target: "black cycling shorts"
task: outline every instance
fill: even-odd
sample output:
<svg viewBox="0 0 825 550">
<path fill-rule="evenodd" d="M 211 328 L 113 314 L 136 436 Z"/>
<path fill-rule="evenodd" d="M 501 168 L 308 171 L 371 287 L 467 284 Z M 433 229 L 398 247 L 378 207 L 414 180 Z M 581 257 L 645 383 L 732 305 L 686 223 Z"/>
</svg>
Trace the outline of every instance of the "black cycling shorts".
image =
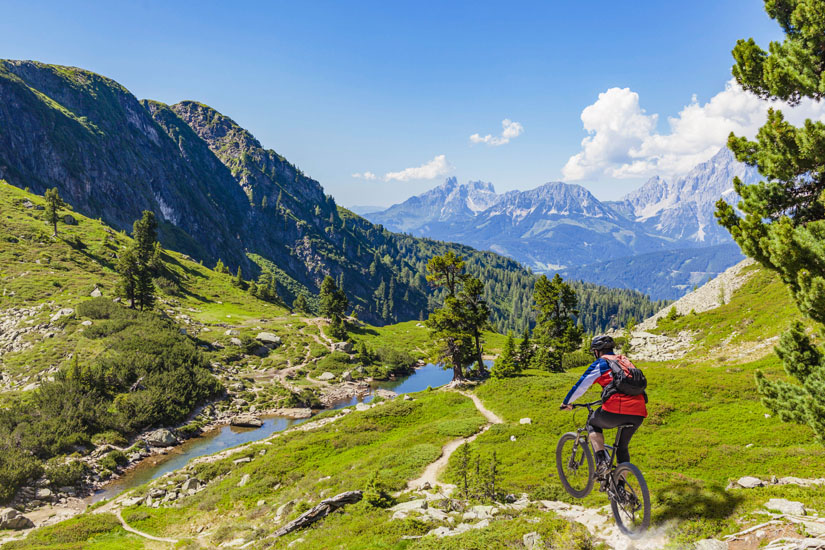
<svg viewBox="0 0 825 550">
<path fill-rule="evenodd" d="M 623 429 L 616 453 L 618 463 L 629 462 L 629 442 L 636 430 L 640 427 L 644 420 L 644 416 L 612 413 L 604 410 L 601 407 L 594 412 L 588 423 L 587 428 L 589 432 L 603 433 L 603 429 L 612 429 L 624 424 L 632 424 L 632 427 Z"/>
</svg>

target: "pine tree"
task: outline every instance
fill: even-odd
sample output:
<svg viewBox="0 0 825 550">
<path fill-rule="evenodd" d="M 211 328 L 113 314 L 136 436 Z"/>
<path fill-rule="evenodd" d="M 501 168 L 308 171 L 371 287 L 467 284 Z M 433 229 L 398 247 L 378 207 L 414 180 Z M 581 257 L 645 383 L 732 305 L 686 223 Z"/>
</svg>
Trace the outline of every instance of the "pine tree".
<svg viewBox="0 0 825 550">
<path fill-rule="evenodd" d="M 469 332 L 472 334 L 475 345 L 477 366 L 479 374 L 484 374 L 486 370 L 483 360 L 482 340 L 481 336 L 483 331 L 490 327 L 489 320 L 490 310 L 486 302 L 483 298 L 484 287 L 482 283 L 479 279 L 472 277 L 468 277 L 465 281 L 459 296 L 465 307 L 465 321 L 469 327 Z"/>
<path fill-rule="evenodd" d="M 294 299 L 293 308 L 294 310 L 301 313 L 308 313 L 308 302 L 305 295 L 303 293 L 299 293 L 295 300 Z"/>
<path fill-rule="evenodd" d="M 46 202 L 44 215 L 47 221 L 53 228 L 53 237 L 57 237 L 58 231 L 57 227 L 60 216 L 60 209 L 65 208 L 66 204 L 60 196 L 57 187 L 46 190 L 45 197 Z"/>
<path fill-rule="evenodd" d="M 244 282 L 242 274 L 242 269 L 240 265 L 237 270 L 236 275 L 233 281 L 234 285 L 240 288 L 242 288 L 244 284 Z"/>
<path fill-rule="evenodd" d="M 228 273 L 228 269 L 223 263 L 221 259 L 218 259 L 217 263 L 215 266 L 214 270 L 215 272 L 224 274 Z"/>
<path fill-rule="evenodd" d="M 464 372 L 469 366 L 478 361 L 480 375 L 485 372 L 481 351 L 481 331 L 488 325 L 489 309 L 482 297 L 484 285 L 477 279 L 468 277 L 463 271 L 464 267 L 464 259 L 450 251 L 444 255 L 431 258 L 427 264 L 427 279 L 434 286 L 444 288 L 447 292 L 443 306 L 432 313 L 426 323 L 437 343 L 436 361 L 443 362 L 445 368 L 453 368 L 453 381 L 464 381 Z"/>
<path fill-rule="evenodd" d="M 576 309 L 577 300 L 575 292 L 557 273 L 551 281 L 544 275 L 536 280 L 533 297 L 538 314 L 537 323 L 533 333 L 537 346 L 532 362 L 532 367 L 553 372 L 562 372 L 562 354 L 575 351 L 582 342 L 582 330 L 576 326 L 574 316 L 579 313 Z"/>
<path fill-rule="evenodd" d="M 322 283 L 319 296 L 320 300 L 320 314 L 324 317 L 330 319 L 330 332 L 332 337 L 341 340 L 345 340 L 347 336 L 347 331 L 346 324 L 343 319 L 349 304 L 345 292 L 337 286 L 333 277 L 327 275 Z"/>
<path fill-rule="evenodd" d="M 746 186 L 739 178 L 734 179 L 734 188 L 742 199 L 738 206 L 744 217 L 739 217 L 734 209 L 722 200 L 717 203 L 716 215 L 721 225 L 727 228 L 744 253 L 780 275 L 802 313 L 822 327 L 825 321 L 825 200 L 825 123 L 808 120 L 802 128 L 790 125 L 779 110 L 769 109 L 767 123 L 757 132 L 756 141 L 730 134 L 728 145 L 738 160 L 757 168 L 766 181 Z M 825 49 L 825 16 L 820 3 L 800 0 L 765 0 L 767 14 L 778 22 L 785 34 L 784 42 L 772 42 L 768 53 L 760 48 L 753 39 L 738 41 L 733 51 L 734 58 L 733 75 L 744 88 L 763 98 L 784 100 L 794 104 L 805 98 L 820 100 L 825 97 L 825 66 L 822 53 Z M 764 404 L 786 421 L 809 424 L 818 440 L 825 441 L 825 349 L 814 344 L 798 322 L 782 335 L 776 350 L 787 374 L 799 383 L 770 379 L 760 372 L 756 373 L 756 382 Z"/>
<path fill-rule="evenodd" d="M 142 217 L 134 223 L 133 228 L 134 249 L 137 265 L 137 273 L 135 289 L 135 300 L 141 311 L 148 310 L 154 307 L 155 295 L 153 264 L 157 241 L 157 222 L 153 211 L 144 211 Z"/>
<path fill-rule="evenodd" d="M 515 344 L 512 332 L 509 332 L 502 352 L 495 361 L 491 374 L 493 378 L 503 378 L 510 377 L 516 374 L 517 370 L 515 352 Z"/>
<path fill-rule="evenodd" d="M 533 345 L 530 336 L 530 331 L 529 326 L 524 330 L 519 346 L 518 353 L 518 362 L 519 370 L 522 370 L 528 366 L 532 360 L 533 354 Z"/>
<path fill-rule="evenodd" d="M 449 251 L 442 256 L 435 256 L 428 261 L 427 266 L 427 274 L 426 279 L 433 287 L 442 287 L 446 289 L 449 296 L 455 296 L 457 291 L 457 286 L 467 277 L 464 273 L 465 262 L 462 257 L 457 255 L 453 251 Z"/>
<path fill-rule="evenodd" d="M 129 308 L 134 308 L 139 268 L 135 251 L 131 246 L 119 254 L 116 269 L 120 277 L 118 288 L 118 293 L 129 302 Z"/>
</svg>

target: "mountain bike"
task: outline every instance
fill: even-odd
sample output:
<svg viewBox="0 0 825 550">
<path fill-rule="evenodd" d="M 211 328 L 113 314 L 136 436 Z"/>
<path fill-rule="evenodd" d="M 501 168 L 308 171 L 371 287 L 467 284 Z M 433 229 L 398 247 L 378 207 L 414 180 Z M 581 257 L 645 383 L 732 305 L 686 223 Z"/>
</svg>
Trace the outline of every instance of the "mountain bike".
<svg viewBox="0 0 825 550">
<path fill-rule="evenodd" d="M 614 458 L 622 430 L 633 426 L 628 424 L 618 426 L 614 445 L 605 445 L 609 460 L 609 469 L 603 476 L 597 476 L 591 447 L 586 427 L 600 401 L 582 404 L 572 404 L 572 408 L 586 408 L 588 412 L 587 422 L 575 432 L 565 433 L 559 440 L 556 450 L 556 463 L 559 476 L 563 486 L 570 495 L 576 498 L 583 498 L 589 494 L 598 480 L 599 490 L 607 494 L 615 521 L 621 532 L 632 538 L 640 536 L 649 527 L 651 510 L 650 498 L 646 482 L 640 470 L 632 463 L 622 463 L 614 466 Z"/>
</svg>

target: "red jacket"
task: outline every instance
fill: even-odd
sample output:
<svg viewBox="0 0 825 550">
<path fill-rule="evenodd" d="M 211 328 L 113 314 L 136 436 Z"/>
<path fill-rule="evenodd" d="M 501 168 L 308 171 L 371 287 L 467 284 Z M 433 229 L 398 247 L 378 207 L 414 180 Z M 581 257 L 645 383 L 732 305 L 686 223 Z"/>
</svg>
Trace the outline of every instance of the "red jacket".
<svg viewBox="0 0 825 550">
<path fill-rule="evenodd" d="M 596 360 L 589 366 L 564 399 L 564 405 L 574 402 L 586 392 L 594 382 L 605 388 L 612 380 L 612 371 L 606 358 L 630 362 L 626 357 L 619 355 L 610 356 L 606 355 Z M 602 405 L 602 409 L 611 413 L 631 415 L 646 417 L 647 413 L 644 395 L 632 396 L 616 392 Z"/>
</svg>

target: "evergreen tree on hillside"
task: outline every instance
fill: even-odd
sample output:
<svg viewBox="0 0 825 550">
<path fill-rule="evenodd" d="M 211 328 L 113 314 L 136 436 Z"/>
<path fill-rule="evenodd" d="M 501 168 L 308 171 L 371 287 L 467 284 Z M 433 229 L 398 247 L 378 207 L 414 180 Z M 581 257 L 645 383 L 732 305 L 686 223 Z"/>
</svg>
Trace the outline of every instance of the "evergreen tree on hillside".
<svg viewBox="0 0 825 550">
<path fill-rule="evenodd" d="M 303 313 L 308 313 L 308 302 L 305 295 L 301 292 L 294 301 L 293 305 L 293 309 L 298 312 Z"/>
<path fill-rule="evenodd" d="M 563 355 L 576 350 L 581 344 L 583 332 L 576 324 L 575 317 L 578 313 L 576 309 L 577 300 L 575 292 L 557 273 L 551 281 L 543 274 L 535 283 L 533 298 L 538 315 L 536 327 L 533 332 L 536 348 L 532 361 L 533 368 L 557 372 L 563 372 L 562 361 Z"/>
<path fill-rule="evenodd" d="M 137 272 L 135 292 L 135 301 L 141 311 L 150 309 L 154 307 L 155 295 L 153 264 L 155 249 L 157 242 L 157 224 L 154 213 L 150 211 L 144 211 L 141 219 L 136 221 L 133 226 L 133 242 L 137 265 Z"/>
<path fill-rule="evenodd" d="M 492 377 L 500 379 L 514 376 L 517 372 L 517 360 L 515 352 L 515 344 L 512 332 L 509 332 L 508 336 L 501 354 L 497 358 L 495 362 L 491 373 Z"/>
<path fill-rule="evenodd" d="M 777 273 L 788 287 L 800 311 L 822 327 L 825 323 L 825 159 L 825 123 L 807 120 L 802 128 L 789 124 L 780 111 L 770 108 L 767 123 L 757 132 L 756 142 L 730 134 L 728 145 L 738 160 L 758 168 L 765 181 L 747 187 L 737 177 L 733 186 L 742 199 L 738 206 L 745 216 L 740 218 L 734 209 L 722 200 L 717 203 L 716 217 L 728 229 L 745 254 Z M 771 42 L 769 52 L 760 49 L 753 39 L 738 41 L 733 51 L 734 58 L 733 75 L 744 88 L 763 98 L 784 100 L 794 104 L 805 98 L 820 100 L 825 97 L 825 15 L 821 2 L 797 0 L 766 0 L 767 15 L 778 22 L 785 34 L 784 42 Z M 786 421 L 804 423 L 810 426 L 819 440 L 825 441 L 825 349 L 815 345 L 798 322 L 782 335 L 776 350 L 785 370 L 797 383 L 768 379 L 761 371 L 756 374 L 757 385 L 766 406 Z"/>
<path fill-rule="evenodd" d="M 483 375 L 487 372 L 483 361 L 482 338 L 482 332 L 490 327 L 489 320 L 490 310 L 486 302 L 483 298 L 484 286 L 480 280 L 469 276 L 465 281 L 462 289 L 459 293 L 459 298 L 462 302 L 465 310 L 465 321 L 468 325 L 469 331 L 472 335 L 475 346 L 476 361 L 478 366 L 478 373 Z"/>
<path fill-rule="evenodd" d="M 119 291 L 121 295 L 129 301 L 130 307 L 142 310 L 148 310 L 154 307 L 155 297 L 154 275 L 162 268 L 162 261 L 160 249 L 157 240 L 157 223 L 153 212 L 144 210 L 142 218 L 134 222 L 133 229 L 133 242 L 127 249 L 120 254 L 116 268 L 120 276 Z"/>
<path fill-rule="evenodd" d="M 119 295 L 126 299 L 131 308 L 135 308 L 135 298 L 138 274 L 139 270 L 136 253 L 133 248 L 130 247 L 119 254 L 116 269 L 120 277 L 117 290 Z"/>
<path fill-rule="evenodd" d="M 327 275 L 322 283 L 320 291 L 320 314 L 330 320 L 330 334 L 333 338 L 341 340 L 346 339 L 347 335 L 346 325 L 343 319 L 349 304 L 345 292 L 338 287 L 333 277 Z"/>
<path fill-rule="evenodd" d="M 435 256 L 430 259 L 427 264 L 427 274 L 426 279 L 432 286 L 446 288 L 449 297 L 455 297 L 457 290 L 457 286 L 465 280 L 467 276 L 464 272 L 465 263 L 462 257 L 457 255 L 453 251 L 449 251 L 442 256 Z"/>
<path fill-rule="evenodd" d="M 476 361 L 479 365 L 479 375 L 486 372 L 482 358 L 481 333 L 489 323 L 489 309 L 483 297 L 483 284 L 477 279 L 464 274 L 464 259 L 450 251 L 444 255 L 431 258 L 427 264 L 427 280 L 435 287 L 444 289 L 446 293 L 442 306 L 434 311 L 426 322 L 437 344 L 435 361 L 444 363 L 445 368 L 453 368 L 453 381 L 465 380 L 464 371 Z"/>
<path fill-rule="evenodd" d="M 518 350 L 518 361 L 521 370 L 531 363 L 533 355 L 533 344 L 530 338 L 530 330 L 528 326 L 524 331 L 522 337 Z"/>
<path fill-rule="evenodd" d="M 46 203 L 44 212 L 46 220 L 53 228 L 53 237 L 57 237 L 58 230 L 57 227 L 60 216 L 60 209 L 65 208 L 66 204 L 60 196 L 57 188 L 56 187 L 47 190 L 45 194 Z"/>
</svg>

